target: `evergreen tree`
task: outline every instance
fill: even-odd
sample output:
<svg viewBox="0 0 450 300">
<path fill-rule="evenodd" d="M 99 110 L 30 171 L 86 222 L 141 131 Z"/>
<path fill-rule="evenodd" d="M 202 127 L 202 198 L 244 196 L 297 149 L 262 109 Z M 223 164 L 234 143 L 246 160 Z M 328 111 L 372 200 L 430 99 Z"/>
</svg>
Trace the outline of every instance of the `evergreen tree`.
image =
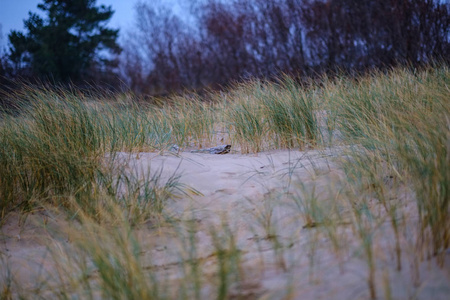
<svg viewBox="0 0 450 300">
<path fill-rule="evenodd" d="M 10 59 L 17 70 L 27 71 L 28 75 L 44 78 L 51 78 L 57 81 L 66 82 L 70 80 L 75 81 L 83 79 L 89 79 L 89 72 L 95 69 L 100 70 L 112 65 L 114 61 L 106 57 L 121 51 L 116 41 L 119 30 L 108 29 L 106 23 L 114 13 L 110 6 L 96 6 L 96 0 L 44 0 L 37 8 L 45 12 L 46 18 L 44 19 L 34 13 L 29 12 L 29 18 L 23 22 L 27 32 L 12 31 L 9 35 L 10 47 Z"/>
</svg>

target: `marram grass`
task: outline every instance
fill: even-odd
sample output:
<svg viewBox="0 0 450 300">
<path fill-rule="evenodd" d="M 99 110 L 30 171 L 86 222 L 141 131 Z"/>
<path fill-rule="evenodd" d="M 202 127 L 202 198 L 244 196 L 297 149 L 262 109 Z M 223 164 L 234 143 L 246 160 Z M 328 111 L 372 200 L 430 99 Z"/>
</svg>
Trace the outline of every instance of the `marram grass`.
<svg viewBox="0 0 450 300">
<path fill-rule="evenodd" d="M 340 146 L 341 166 L 347 176 L 339 186 L 329 186 L 330 201 L 322 203 L 307 184 L 288 186 L 289 194 L 271 198 L 270 205 L 255 213 L 255 223 L 265 230 L 265 238 L 274 244 L 276 259 L 283 271 L 289 270 L 289 247 L 278 237 L 283 228 L 272 220 L 280 198 L 292 197 L 297 219 L 302 220 L 309 235 L 309 273 L 312 282 L 321 236 L 330 240 L 330 251 L 335 254 L 340 264 L 344 264 L 352 240 L 357 246 L 358 252 L 367 269 L 367 295 L 372 298 L 381 297 L 375 278 L 378 272 L 380 228 L 388 227 L 394 237 L 395 268 L 399 271 L 405 267 L 403 256 L 412 251 L 421 259 L 436 257 L 442 265 L 450 242 L 450 209 L 449 204 L 450 158 L 450 79 L 448 67 L 444 65 L 415 70 L 395 69 L 385 73 L 375 72 L 356 79 L 346 77 L 324 78 L 319 82 L 304 87 L 291 78 L 283 77 L 277 83 L 254 80 L 236 85 L 226 92 L 186 98 L 175 96 L 158 105 L 145 104 L 126 95 L 89 97 L 77 92 L 26 87 L 10 97 L 15 105 L 15 113 L 4 111 L 0 117 L 0 207 L 2 220 L 12 211 L 28 212 L 39 206 L 62 210 L 77 218 L 76 227 L 71 234 L 75 242 L 72 247 L 58 249 L 53 255 L 59 269 L 53 278 L 59 285 L 41 283 L 47 289 L 29 290 L 20 287 L 13 274 L 7 274 L 0 286 L 1 298 L 30 297 L 78 298 L 157 299 L 169 298 L 200 299 L 206 294 L 222 299 L 234 295 L 236 288 L 246 275 L 241 253 L 234 237 L 238 234 L 224 221 L 218 228 L 212 227 L 207 234 L 214 250 L 212 257 L 216 265 L 213 274 L 202 274 L 202 260 L 195 258 L 199 248 L 195 237 L 196 225 L 190 222 L 186 233 L 175 235 L 183 246 L 180 256 L 179 272 L 187 276 L 174 281 L 162 276 L 150 267 L 144 267 L 141 254 L 143 247 L 135 236 L 134 227 L 165 215 L 165 207 L 168 200 L 183 194 L 188 187 L 179 182 L 177 174 L 162 182 L 161 170 L 152 170 L 143 178 L 127 171 L 117 152 L 138 153 L 143 151 L 166 152 L 174 144 L 187 150 L 231 142 L 233 149 L 245 153 L 277 149 L 303 149 Z M 401 190 L 411 190 L 419 218 L 417 237 L 411 249 L 402 248 L 402 231 L 409 216 L 402 213 L 403 198 L 398 195 Z M 383 287 L 385 298 L 389 300 L 392 291 L 387 274 Z M 182 227 L 186 224 L 168 223 L 164 226 Z M 340 230 L 347 225 L 350 231 Z"/>
</svg>

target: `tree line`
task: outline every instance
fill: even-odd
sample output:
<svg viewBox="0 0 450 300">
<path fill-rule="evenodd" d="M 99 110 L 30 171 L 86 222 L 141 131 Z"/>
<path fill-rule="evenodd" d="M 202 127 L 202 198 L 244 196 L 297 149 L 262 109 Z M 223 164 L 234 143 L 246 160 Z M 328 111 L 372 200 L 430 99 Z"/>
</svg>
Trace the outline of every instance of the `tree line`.
<svg viewBox="0 0 450 300">
<path fill-rule="evenodd" d="M 117 43 L 118 31 L 103 25 L 113 14 L 112 7 L 97 7 L 94 0 L 43 0 L 39 7 L 47 13 L 47 20 L 31 14 L 25 24 L 27 33 L 13 32 L 9 35 L 11 49 L 6 63 L 2 60 L 4 74 L 9 67 L 9 74 L 43 78 L 53 78 L 59 81 L 94 80 L 108 82 L 119 80 L 136 93 L 161 94 L 188 89 L 216 88 L 237 80 L 254 77 L 270 78 L 285 73 L 301 77 L 330 71 L 363 72 L 368 69 L 389 67 L 399 64 L 420 65 L 436 59 L 448 63 L 450 56 L 450 5 L 447 1 L 431 0 L 269 0 L 216 0 L 192 1 L 190 8 L 182 17 L 166 7 L 149 2 L 139 2 L 136 7 L 135 25 L 122 33 L 122 50 Z"/>
</svg>

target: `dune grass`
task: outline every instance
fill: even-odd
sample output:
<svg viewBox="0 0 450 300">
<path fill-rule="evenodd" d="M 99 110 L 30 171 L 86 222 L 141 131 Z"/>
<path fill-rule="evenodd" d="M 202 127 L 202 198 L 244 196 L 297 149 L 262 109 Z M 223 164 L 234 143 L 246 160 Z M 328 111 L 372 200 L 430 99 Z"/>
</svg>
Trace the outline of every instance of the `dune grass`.
<svg viewBox="0 0 450 300">
<path fill-rule="evenodd" d="M 299 148 L 304 149 L 306 145 L 312 146 L 316 144 L 319 139 L 317 112 L 320 106 L 314 93 L 315 87 L 305 88 L 297 84 L 292 78 L 286 76 L 280 79 L 278 83 L 270 82 L 253 81 L 237 86 L 229 92 L 230 103 L 225 109 L 226 115 L 225 121 L 230 124 L 231 130 L 230 134 L 233 141 L 240 146 L 243 153 L 259 152 L 265 150 L 284 148 Z"/>
<path fill-rule="evenodd" d="M 329 98 L 338 116 L 338 125 L 348 144 L 361 145 L 366 151 L 353 151 L 352 156 L 363 159 L 361 164 L 357 164 L 356 169 L 365 171 L 363 178 L 371 179 L 378 194 L 378 200 L 387 205 L 383 190 L 387 190 L 385 178 L 395 179 L 409 185 L 414 189 L 420 216 L 423 244 L 429 255 L 441 254 L 449 247 L 450 239 L 449 191 L 450 185 L 450 155 L 450 108 L 449 93 L 450 79 L 448 75 L 448 69 L 444 68 L 430 69 L 415 73 L 404 70 L 397 70 L 387 75 L 375 74 L 371 77 L 362 79 L 358 82 L 345 81 L 328 88 L 336 90 L 335 96 Z"/>
<path fill-rule="evenodd" d="M 139 196 L 147 199 L 157 185 L 160 176 L 154 176 L 142 180 L 122 170 L 115 160 L 115 154 L 119 151 L 136 151 L 162 149 L 170 142 L 170 131 L 163 118 L 155 120 L 146 118 L 148 111 L 141 109 L 134 102 L 130 104 L 93 102 L 88 99 L 80 99 L 60 91 L 46 91 L 31 90 L 18 94 L 26 99 L 16 98 L 17 106 L 20 111 L 20 116 L 14 116 L 4 113 L 1 118 L 2 133 L 0 139 L 2 146 L 0 150 L 0 210 L 3 216 L 10 210 L 17 209 L 29 210 L 32 206 L 43 202 L 70 209 L 71 203 L 70 199 L 75 199 L 77 204 L 93 209 L 91 213 L 96 214 L 97 203 L 102 202 L 102 197 L 111 196 L 122 202 L 120 189 L 125 185 L 128 194 L 144 194 Z M 176 186 L 175 176 L 168 186 Z M 150 207 L 160 207 L 161 203 Z"/>
<path fill-rule="evenodd" d="M 234 229 L 224 220 L 219 227 L 211 227 L 207 235 L 214 250 L 208 257 L 199 258 L 195 223 L 185 223 L 166 218 L 160 225 L 176 229 L 173 236 L 181 245 L 177 272 L 165 275 L 153 268 L 156 262 L 142 257 L 145 246 L 136 236 L 134 228 L 164 216 L 165 207 L 170 199 L 187 196 L 188 187 L 183 185 L 177 173 L 164 179 L 161 170 L 151 170 L 143 177 L 126 169 L 126 162 L 118 158 L 120 152 L 137 154 L 146 151 L 167 153 L 173 144 L 187 150 L 231 143 L 233 150 L 248 153 L 277 149 L 320 149 L 339 146 L 336 162 L 346 175 L 339 184 L 329 186 L 330 201 L 319 200 L 316 190 L 304 184 L 290 184 L 295 168 L 288 171 L 290 177 L 287 189 L 261 203 L 248 199 L 255 207 L 254 224 L 261 227 L 267 236 L 263 238 L 273 244 L 275 259 L 286 273 L 293 265 L 286 258 L 292 245 L 278 238 L 283 229 L 274 219 L 274 211 L 287 196 L 294 205 L 294 220 L 301 220 L 309 238 L 309 270 L 312 278 L 321 238 L 329 240 L 329 249 L 342 265 L 350 252 L 355 251 L 367 267 L 367 295 L 373 299 L 381 296 L 377 278 L 384 255 L 378 250 L 383 244 L 380 234 L 386 230 L 392 233 L 396 273 L 404 269 L 404 257 L 410 249 L 404 249 L 405 231 L 415 222 L 408 219 L 412 213 L 403 211 L 407 201 L 414 201 L 419 221 L 418 229 L 414 227 L 413 256 L 422 259 L 435 258 L 442 267 L 450 241 L 450 100 L 450 79 L 448 67 L 443 65 L 415 70 L 405 68 L 373 73 L 356 79 L 343 76 L 328 78 L 304 86 L 287 76 L 277 82 L 253 81 L 237 84 L 228 91 L 202 96 L 172 96 L 163 103 L 149 104 L 127 95 L 94 96 L 71 90 L 37 88 L 28 86 L 8 97 L 15 106 L 15 114 L 8 111 L 0 113 L 0 206 L 2 224 L 10 212 L 28 213 L 38 207 L 55 207 L 76 218 L 76 230 L 71 231 L 75 244 L 64 248 L 59 243 L 54 258 L 59 271 L 45 290 L 39 290 L 39 297 L 71 298 L 163 299 L 184 298 L 189 299 L 243 297 L 242 283 L 247 276 Z M 6 274 L 0 286 L 3 298 L 31 297 L 33 291 L 22 289 L 12 274 Z M 387 300 L 393 296 L 387 272 L 381 288 Z M 207 275 L 201 272 L 210 261 L 216 266 Z"/>
</svg>

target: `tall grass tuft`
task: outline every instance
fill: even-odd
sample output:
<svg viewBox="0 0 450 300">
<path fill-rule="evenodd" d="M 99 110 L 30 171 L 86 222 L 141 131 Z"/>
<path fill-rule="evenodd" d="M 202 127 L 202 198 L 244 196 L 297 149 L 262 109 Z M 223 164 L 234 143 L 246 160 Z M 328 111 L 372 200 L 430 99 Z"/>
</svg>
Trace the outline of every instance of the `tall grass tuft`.
<svg viewBox="0 0 450 300">
<path fill-rule="evenodd" d="M 3 146 L 0 150 L 0 196 L 2 200 L 0 210 L 5 211 L 15 205 L 27 205 L 32 199 L 43 199 L 54 200 L 64 195 L 73 195 L 78 198 L 90 193 L 97 174 L 101 169 L 100 157 L 102 153 L 101 145 L 103 136 L 98 131 L 97 116 L 92 112 L 86 110 L 83 104 L 67 99 L 62 99 L 54 94 L 39 94 L 36 100 L 28 106 L 20 117 L 3 116 L 0 142 Z"/>
<path fill-rule="evenodd" d="M 306 88 L 298 84 L 291 77 L 285 76 L 282 81 L 280 89 L 285 92 L 282 97 L 286 99 L 290 114 L 291 126 L 291 134 L 294 135 L 298 145 L 302 148 L 303 144 L 308 144 L 315 145 L 318 139 L 318 123 L 316 115 L 319 105 L 318 100 L 314 94 L 314 87 Z"/>
<path fill-rule="evenodd" d="M 15 96 L 15 101 L 19 114 L 1 113 L 0 150 L 0 215 L 4 216 L 8 211 L 19 208 L 26 211 L 36 204 L 53 204 L 62 208 L 71 209 L 74 200 L 80 205 L 94 214 L 100 209 L 102 201 L 105 197 L 115 197 L 118 202 L 126 202 L 119 192 L 125 181 L 127 193 L 137 205 L 126 204 L 128 208 L 134 207 L 139 210 L 144 210 L 147 202 L 153 207 L 148 212 L 160 212 L 167 196 L 156 196 L 166 192 L 171 195 L 170 190 L 177 185 L 177 178 L 173 177 L 169 183 L 159 183 L 160 173 L 155 173 L 147 178 L 141 179 L 123 171 L 115 157 L 116 151 L 136 151 L 162 149 L 171 141 L 170 124 L 163 118 L 150 118 L 145 107 L 138 107 L 134 102 L 126 103 L 118 101 L 102 102 L 70 93 L 69 91 L 26 89 Z M 137 211 L 129 214 L 136 216 Z"/>
<path fill-rule="evenodd" d="M 314 86 L 306 88 L 297 83 L 294 79 L 285 76 L 279 79 L 279 83 L 252 81 L 244 85 L 238 85 L 230 92 L 230 96 L 233 100 L 227 108 L 226 119 L 232 128 L 232 136 L 241 147 L 243 152 L 257 152 L 268 149 L 289 148 L 297 147 L 304 149 L 305 145 L 316 145 L 318 138 L 319 128 L 316 116 L 318 108 L 316 96 L 314 94 Z"/>
<path fill-rule="evenodd" d="M 354 157 L 364 156 L 373 161 L 373 157 L 377 157 L 379 164 L 386 164 L 390 178 L 397 178 L 414 189 L 421 222 L 420 229 L 421 233 L 418 242 L 431 255 L 438 255 L 442 264 L 443 253 L 450 245 L 450 209 L 449 205 L 450 159 L 450 107 L 449 94 L 450 79 L 448 67 L 443 66 L 419 70 L 396 69 L 386 74 L 376 73 L 358 80 L 338 80 L 331 86 L 327 86 L 330 104 L 337 113 L 338 126 L 348 144 L 361 145 L 366 151 L 355 151 Z"/>
</svg>

